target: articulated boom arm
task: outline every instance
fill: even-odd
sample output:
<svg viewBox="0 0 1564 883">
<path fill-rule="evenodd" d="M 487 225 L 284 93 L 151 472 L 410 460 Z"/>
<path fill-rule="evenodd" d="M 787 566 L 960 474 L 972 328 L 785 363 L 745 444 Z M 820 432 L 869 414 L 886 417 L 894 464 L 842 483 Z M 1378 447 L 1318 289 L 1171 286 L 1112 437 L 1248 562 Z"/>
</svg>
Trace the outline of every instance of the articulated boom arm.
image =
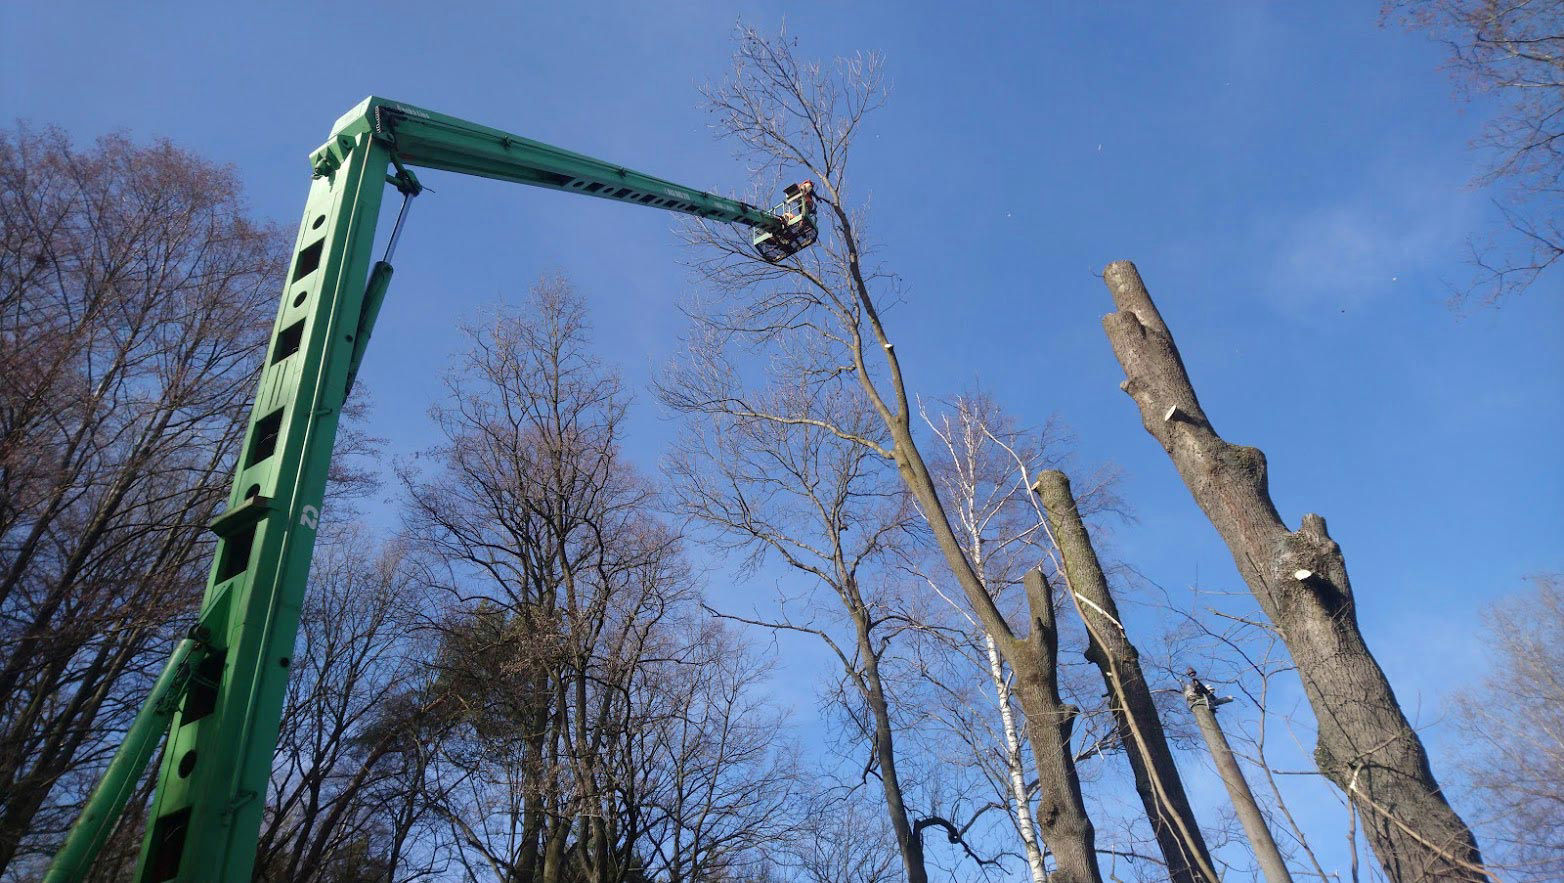
<svg viewBox="0 0 1564 883">
<path fill-rule="evenodd" d="M 551 188 L 654 207 L 757 228 L 782 229 L 782 218 L 742 202 L 721 197 L 525 138 L 398 103 L 372 97 L 338 122 L 338 133 L 353 134 L 367 124 L 377 139 L 391 146 L 404 164 Z"/>
<path fill-rule="evenodd" d="M 384 261 L 371 261 L 376 224 L 387 182 L 410 199 L 423 189 L 408 166 L 458 172 L 639 204 L 752 227 L 757 250 L 766 260 L 779 261 L 815 241 L 814 203 L 808 183 L 791 187 L 780 215 L 507 133 L 372 96 L 337 121 L 331 139 L 309 156 L 314 175 L 226 512 L 210 524 L 218 544 L 200 616 L 170 660 L 48 872 L 47 881 L 79 881 L 91 867 L 165 733 L 163 757 L 136 876 L 138 882 L 250 880 L 299 618 L 340 410 L 351 387 L 392 274 L 389 258 L 400 230 L 400 215 Z"/>
</svg>

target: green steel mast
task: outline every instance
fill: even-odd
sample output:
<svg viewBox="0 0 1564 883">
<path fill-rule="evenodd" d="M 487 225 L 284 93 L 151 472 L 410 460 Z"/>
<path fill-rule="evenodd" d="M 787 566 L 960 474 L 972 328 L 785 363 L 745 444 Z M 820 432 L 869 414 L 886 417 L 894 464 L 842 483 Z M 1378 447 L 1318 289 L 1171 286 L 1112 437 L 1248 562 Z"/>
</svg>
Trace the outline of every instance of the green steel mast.
<svg viewBox="0 0 1564 883">
<path fill-rule="evenodd" d="M 48 872 L 47 881 L 75 881 L 86 875 L 165 734 L 166 742 L 136 877 L 138 882 L 250 880 L 287 681 L 341 406 L 349 393 L 391 278 L 391 259 L 409 201 L 423 190 L 409 166 L 445 170 L 639 204 L 753 228 L 753 244 L 765 260 L 780 261 L 816 241 L 813 191 L 808 182 L 788 188 L 786 203 L 771 212 L 525 138 L 386 99 L 371 96 L 337 121 L 330 139 L 309 156 L 314 175 L 226 511 L 210 525 L 219 540 L 201 614 L 178 646 Z M 403 194 L 404 202 L 383 261 L 372 261 L 376 224 L 387 183 Z"/>
</svg>

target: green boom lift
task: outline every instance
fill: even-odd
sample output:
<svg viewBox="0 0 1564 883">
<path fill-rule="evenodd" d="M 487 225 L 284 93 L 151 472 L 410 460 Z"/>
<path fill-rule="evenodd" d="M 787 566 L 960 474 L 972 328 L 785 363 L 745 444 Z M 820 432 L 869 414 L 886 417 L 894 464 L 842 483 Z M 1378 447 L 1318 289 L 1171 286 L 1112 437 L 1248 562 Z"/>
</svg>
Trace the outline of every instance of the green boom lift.
<svg viewBox="0 0 1564 883">
<path fill-rule="evenodd" d="M 304 590 L 341 406 L 351 388 L 392 275 L 390 261 L 411 199 L 423 189 L 408 167 L 453 171 L 653 207 L 751 227 L 759 256 L 777 262 L 814 243 L 817 235 L 813 189 L 809 181 L 787 188 L 785 203 L 770 212 L 525 138 L 382 98 L 370 97 L 339 119 L 329 140 L 310 155 L 313 179 L 226 511 L 210 525 L 219 542 L 200 616 L 176 649 L 48 872 L 47 881 L 78 881 L 88 872 L 165 733 L 167 740 L 137 872 L 138 882 L 205 881 L 240 883 L 250 880 Z M 383 260 L 371 263 L 376 223 L 388 182 L 404 196 Z"/>
</svg>

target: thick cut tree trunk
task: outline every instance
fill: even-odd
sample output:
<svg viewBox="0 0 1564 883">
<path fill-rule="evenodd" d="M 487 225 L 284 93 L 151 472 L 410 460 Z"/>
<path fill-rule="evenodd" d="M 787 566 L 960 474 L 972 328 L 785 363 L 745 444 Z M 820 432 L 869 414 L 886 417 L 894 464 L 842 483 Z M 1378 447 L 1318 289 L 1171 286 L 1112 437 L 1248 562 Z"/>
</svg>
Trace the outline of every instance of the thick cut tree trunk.
<svg viewBox="0 0 1564 883">
<path fill-rule="evenodd" d="M 1403 713 L 1384 674 L 1367 647 L 1356 620 L 1354 599 L 1340 548 L 1328 535 L 1324 518 L 1308 513 L 1298 531 L 1288 531 L 1269 496 L 1265 457 L 1258 449 L 1230 444 L 1217 435 L 1200 406 L 1175 344 L 1133 264 L 1119 261 L 1106 268 L 1105 279 L 1118 309 L 1102 321 L 1127 378 L 1122 387 L 1138 405 L 1144 426 L 1163 446 L 1199 505 L 1226 542 L 1246 583 L 1288 646 L 1317 721 L 1316 763 L 1323 774 L 1347 793 L 1364 820 L 1367 837 L 1390 880 L 1488 880 L 1473 834 L 1447 803 L 1431 771 L 1425 749 Z"/>
<path fill-rule="evenodd" d="M 1151 692 L 1140 665 L 1137 650 L 1124 631 L 1117 608 L 1065 474 L 1055 469 L 1042 472 L 1032 488 L 1039 494 L 1061 555 L 1069 589 L 1076 595 L 1089 639 L 1085 657 L 1100 670 L 1133 774 L 1136 787 L 1166 864 L 1169 878 L 1178 883 L 1219 882 L 1168 745 Z"/>
<path fill-rule="evenodd" d="M 1055 855 L 1056 869 L 1051 879 L 1060 883 L 1083 883 L 1101 880 L 1096 858 L 1094 828 L 1086 812 L 1070 740 L 1077 709 L 1062 702 L 1057 681 L 1058 634 L 1049 587 L 1041 571 L 1033 570 L 1024 575 L 1024 587 L 1032 622 L 1028 637 L 1012 639 L 1011 666 L 1017 677 L 1017 691 L 1022 704 L 1039 778 L 1039 799 L 1035 814 L 1045 843 Z"/>
</svg>

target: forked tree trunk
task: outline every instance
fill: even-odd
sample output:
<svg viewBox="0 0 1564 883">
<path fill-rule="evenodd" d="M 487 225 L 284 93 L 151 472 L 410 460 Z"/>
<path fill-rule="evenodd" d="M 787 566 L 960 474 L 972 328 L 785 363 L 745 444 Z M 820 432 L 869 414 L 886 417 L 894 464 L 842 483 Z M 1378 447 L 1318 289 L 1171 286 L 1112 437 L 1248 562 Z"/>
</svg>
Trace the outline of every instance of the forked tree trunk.
<svg viewBox="0 0 1564 883">
<path fill-rule="evenodd" d="M 1023 583 L 1031 619 L 1031 628 L 1026 638 L 1011 638 L 1008 659 L 1017 678 L 1017 690 L 1026 718 L 1027 731 L 1039 777 L 1039 798 L 1035 813 L 1046 845 L 1055 855 L 1056 869 L 1051 879 L 1060 883 L 1084 883 L 1101 880 L 1096 860 L 1094 828 L 1086 812 L 1070 740 L 1077 709 L 1062 702 L 1057 681 L 1058 632 L 1049 587 L 1040 569 L 1026 573 Z"/>
<path fill-rule="evenodd" d="M 1099 669 L 1134 778 L 1134 782 L 1167 867 L 1168 878 L 1179 883 L 1219 883 L 1209 853 L 1183 787 L 1150 690 L 1139 663 L 1138 652 L 1123 629 L 1119 613 L 1078 508 L 1067 476 L 1059 470 L 1042 471 L 1033 487 L 1041 499 L 1061 555 L 1069 589 L 1077 595 L 1079 609 L 1088 631 L 1086 658 Z"/>
<path fill-rule="evenodd" d="M 1243 578 L 1285 642 L 1294 661 L 1317 722 L 1316 763 L 1323 774 L 1347 793 L 1364 821 L 1366 835 L 1390 880 L 1489 880 L 1473 835 L 1445 800 L 1432 773 L 1424 747 L 1404 715 L 1383 672 L 1368 649 L 1356 621 L 1354 600 L 1340 547 L 1329 537 L 1323 517 L 1306 514 L 1298 531 L 1288 531 L 1269 496 L 1265 456 L 1258 449 L 1230 444 L 1217 435 L 1201 408 L 1175 344 L 1133 264 L 1123 260 L 1108 266 L 1104 275 L 1117 307 L 1102 323 L 1128 379 L 1121 386 L 1137 403 L 1146 430 L 1162 444 L 1200 507 L 1224 539 Z"/>
<path fill-rule="evenodd" d="M 1040 571 L 1032 571 L 1024 580 L 1031 624 L 1026 636 L 1019 636 L 1009 626 L 967 556 L 948 519 L 934 481 L 912 435 L 908 403 L 897 357 L 861 287 L 860 300 L 886 356 L 895 392 L 896 411 L 889 410 L 863 371 L 857 376 L 864 389 L 870 395 L 894 442 L 893 455 L 900 477 L 917 502 L 953 577 L 957 580 L 985 631 L 992 636 L 1017 678 L 1017 696 L 1027 720 L 1027 732 L 1033 746 L 1041 796 L 1037 815 L 1046 845 L 1054 853 L 1057 868 L 1052 878 L 1059 883 L 1096 883 L 1102 879 L 1095 852 L 1095 832 L 1084 805 L 1069 743 L 1075 710 L 1060 701 L 1056 674 L 1057 638 L 1051 595 Z"/>
</svg>

